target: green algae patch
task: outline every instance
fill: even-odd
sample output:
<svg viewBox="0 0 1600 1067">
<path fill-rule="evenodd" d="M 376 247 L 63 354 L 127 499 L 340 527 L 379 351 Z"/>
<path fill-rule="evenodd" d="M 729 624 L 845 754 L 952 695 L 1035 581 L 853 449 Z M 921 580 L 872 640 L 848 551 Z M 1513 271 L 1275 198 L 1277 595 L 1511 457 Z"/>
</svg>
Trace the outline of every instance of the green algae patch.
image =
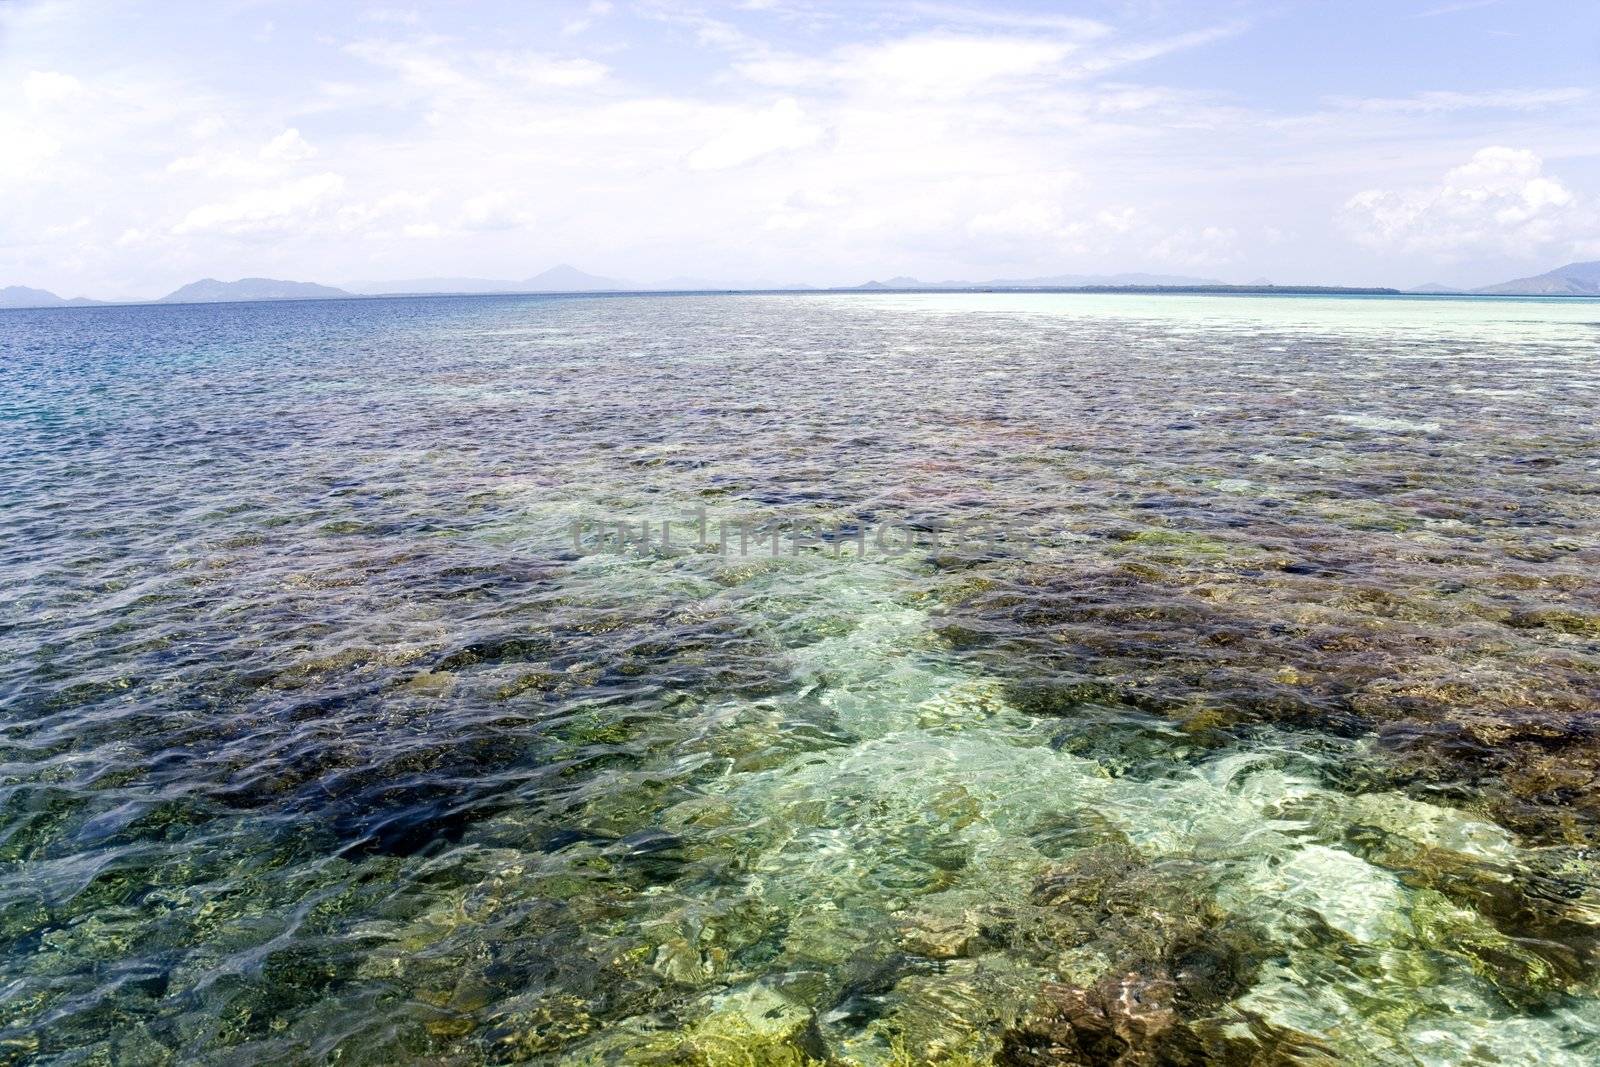
<svg viewBox="0 0 1600 1067">
<path fill-rule="evenodd" d="M 1135 534 L 1125 543 L 1154 550 L 1159 554 L 1179 559 L 1194 558 L 1216 559 L 1227 556 L 1238 551 L 1238 546 L 1225 541 L 1192 532 L 1163 529 L 1146 529 Z"/>
<path fill-rule="evenodd" d="M 1600 637 L 1600 614 L 1553 608 L 1543 608 L 1511 614 L 1506 620 L 1506 624 L 1516 629 L 1527 630 L 1545 629 L 1576 636 L 1589 637 Z"/>
</svg>

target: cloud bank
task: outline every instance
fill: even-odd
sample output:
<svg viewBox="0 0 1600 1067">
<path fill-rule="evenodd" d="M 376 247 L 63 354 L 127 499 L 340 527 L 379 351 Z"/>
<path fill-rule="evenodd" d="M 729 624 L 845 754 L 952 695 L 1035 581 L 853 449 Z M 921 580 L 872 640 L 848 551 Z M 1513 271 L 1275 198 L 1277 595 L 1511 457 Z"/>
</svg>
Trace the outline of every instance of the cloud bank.
<svg viewBox="0 0 1600 1067">
<path fill-rule="evenodd" d="M 1326 12 L 1249 3 L 1105 6 L 1089 19 L 1029 5 L 885 4 L 787 0 L 705 6 L 676 0 L 313 9 L 284 1 L 218 8 L 185 0 L 136 13 L 104 0 L 13 0 L 0 11 L 0 163 L 0 281 L 127 297 L 157 293 L 198 276 L 278 275 L 323 281 L 446 274 L 523 278 L 560 260 L 643 282 L 672 276 L 851 284 L 872 276 L 985 277 L 1148 270 L 1285 281 L 1410 284 L 1447 265 L 1466 281 L 1491 281 L 1592 244 L 1592 191 L 1600 187 L 1588 89 L 1532 43 L 1527 70 L 1499 43 L 1500 65 L 1462 67 L 1499 7 L 1465 8 L 1391 27 L 1414 35 L 1403 71 L 1327 46 Z"/>
</svg>

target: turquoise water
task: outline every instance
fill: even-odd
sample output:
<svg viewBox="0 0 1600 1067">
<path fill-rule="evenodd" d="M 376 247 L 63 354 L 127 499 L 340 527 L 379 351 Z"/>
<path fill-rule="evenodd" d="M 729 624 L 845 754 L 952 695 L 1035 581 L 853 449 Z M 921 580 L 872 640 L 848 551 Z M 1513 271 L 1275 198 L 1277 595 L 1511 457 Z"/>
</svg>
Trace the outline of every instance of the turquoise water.
<svg viewBox="0 0 1600 1067">
<path fill-rule="evenodd" d="M 1299 1064 L 1588 1064 L 1600 1059 L 1600 790 L 1600 302 L 919 293 L 915 295 L 430 299 L 0 313 L 0 589 L 0 1060 L 22 1063 Z M 692 522 L 797 525 L 843 535 L 741 554 L 733 544 L 573 542 L 574 522 Z M 849 534 L 891 526 L 914 547 L 894 554 Z M 930 532 L 960 522 L 1001 533 L 935 545 Z"/>
</svg>

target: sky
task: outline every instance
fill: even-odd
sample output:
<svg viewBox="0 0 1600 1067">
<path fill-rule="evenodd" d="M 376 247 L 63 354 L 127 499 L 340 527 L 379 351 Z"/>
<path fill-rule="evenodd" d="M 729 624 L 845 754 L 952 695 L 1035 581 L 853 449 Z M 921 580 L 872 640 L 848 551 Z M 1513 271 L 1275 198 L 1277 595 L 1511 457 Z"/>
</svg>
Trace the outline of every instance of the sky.
<svg viewBox="0 0 1600 1067">
<path fill-rule="evenodd" d="M 870 278 L 983 279 L 1141 271 L 1282 284 L 1482 285 L 1600 256 L 1600 3 L 1576 0 L 945 2 L 594 0 L 370 5 L 276 0 L 0 0 L 0 281 L 116 300 L 153 297 L 200 277 L 265 276 L 332 283 L 441 276 L 522 279 L 559 263 L 637 282 L 857 284 Z"/>
</svg>

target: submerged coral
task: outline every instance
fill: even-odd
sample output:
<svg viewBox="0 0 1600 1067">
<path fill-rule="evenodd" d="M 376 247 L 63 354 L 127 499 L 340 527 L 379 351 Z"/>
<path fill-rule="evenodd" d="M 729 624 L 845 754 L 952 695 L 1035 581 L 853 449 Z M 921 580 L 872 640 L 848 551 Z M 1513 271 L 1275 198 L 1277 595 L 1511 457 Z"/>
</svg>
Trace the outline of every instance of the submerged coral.
<svg viewBox="0 0 1600 1067">
<path fill-rule="evenodd" d="M 1600 719 L 1600 499 L 1592 486 L 1600 403 L 1588 381 L 1594 329 L 1567 304 L 1141 298 L 815 297 L 416 300 L 314 305 L 102 309 L 85 316 L 14 314 L 0 328 L 8 381 L 0 578 L 15 595 L 1 635 L 0 1054 L 21 1061 L 853 1065 L 1594 1063 L 1600 1056 Z M 651 540 L 615 532 L 697 517 L 835 532 L 800 544 Z M 890 525 L 903 537 L 888 551 L 864 531 Z M 613 536 L 575 539 L 584 522 L 612 523 Z"/>
</svg>

